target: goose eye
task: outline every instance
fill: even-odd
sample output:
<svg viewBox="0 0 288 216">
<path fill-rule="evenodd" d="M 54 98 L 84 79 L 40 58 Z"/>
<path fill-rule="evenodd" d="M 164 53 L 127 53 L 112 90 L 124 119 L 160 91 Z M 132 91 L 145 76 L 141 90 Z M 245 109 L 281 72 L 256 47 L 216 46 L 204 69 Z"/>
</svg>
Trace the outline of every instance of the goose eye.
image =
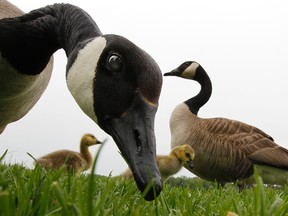
<svg viewBox="0 0 288 216">
<path fill-rule="evenodd" d="M 120 72 L 122 68 L 123 63 L 121 58 L 120 56 L 116 54 L 113 54 L 109 56 L 108 59 L 107 66 L 110 71 L 115 72 Z"/>
</svg>

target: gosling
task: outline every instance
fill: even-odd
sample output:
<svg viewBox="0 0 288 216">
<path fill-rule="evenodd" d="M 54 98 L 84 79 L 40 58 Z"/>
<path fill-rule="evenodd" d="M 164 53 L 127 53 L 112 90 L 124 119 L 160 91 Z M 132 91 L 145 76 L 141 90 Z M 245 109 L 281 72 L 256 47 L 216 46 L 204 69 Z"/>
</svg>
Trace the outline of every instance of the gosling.
<svg viewBox="0 0 288 216">
<path fill-rule="evenodd" d="M 92 163 L 92 156 L 88 149 L 89 146 L 92 146 L 97 144 L 101 144 L 102 142 L 97 140 L 97 139 L 94 135 L 90 134 L 86 134 L 82 136 L 80 144 L 80 153 L 78 152 L 67 150 L 61 150 L 50 153 L 37 159 L 35 164 L 39 164 L 42 167 L 48 170 L 49 169 L 58 169 L 64 166 L 66 170 L 70 172 L 79 173 L 87 170 L 91 167 Z"/>
<path fill-rule="evenodd" d="M 187 163 L 190 168 L 193 169 L 193 160 L 195 156 L 195 153 L 193 149 L 190 145 L 184 144 L 185 145 L 178 146 L 172 149 L 172 150 L 169 155 L 157 155 L 156 157 L 156 161 L 163 181 L 165 181 L 171 176 L 179 172 L 185 163 Z M 127 179 L 132 179 L 133 175 L 131 169 L 128 168 L 126 171 L 121 174 L 122 178 Z"/>
</svg>

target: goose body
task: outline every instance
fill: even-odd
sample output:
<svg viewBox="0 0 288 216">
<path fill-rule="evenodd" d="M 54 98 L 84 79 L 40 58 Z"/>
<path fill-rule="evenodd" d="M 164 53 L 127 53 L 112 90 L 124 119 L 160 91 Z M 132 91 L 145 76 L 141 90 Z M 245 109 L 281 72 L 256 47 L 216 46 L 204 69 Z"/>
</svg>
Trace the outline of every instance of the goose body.
<svg viewBox="0 0 288 216">
<path fill-rule="evenodd" d="M 173 111 L 170 118 L 171 144 L 172 148 L 182 143 L 186 143 L 192 146 L 195 152 L 195 157 L 193 161 L 194 168 L 189 170 L 196 175 L 204 179 L 221 183 L 232 182 L 249 178 L 253 175 L 254 166 L 261 170 L 261 173 L 271 173 L 268 175 L 262 175 L 264 183 L 272 183 L 267 176 L 274 176 L 273 184 L 283 184 L 287 183 L 288 166 L 288 150 L 278 145 L 274 142 L 273 138 L 261 130 L 255 127 L 239 121 L 223 118 L 201 118 L 197 116 L 199 110 L 210 98 L 212 91 L 212 85 L 209 77 L 201 65 L 196 62 L 185 62 L 173 71 L 163 74 L 166 76 L 176 76 L 197 81 L 201 86 L 201 90 L 197 95 L 178 105 Z M 276 176 L 273 170 L 278 171 Z M 283 177 L 278 176 L 280 172 Z"/>
<path fill-rule="evenodd" d="M 80 152 L 78 152 L 67 150 L 61 150 L 50 153 L 37 159 L 36 162 L 38 164 L 42 167 L 46 169 L 57 169 L 63 167 L 61 166 L 65 166 L 68 171 L 73 171 L 71 172 L 79 173 L 85 171 L 91 167 L 92 163 L 92 156 L 88 149 L 89 147 L 97 144 L 101 144 L 102 142 L 97 140 L 95 136 L 91 134 L 86 134 L 81 138 L 80 145 Z"/>
<path fill-rule="evenodd" d="M 36 103 L 45 90 L 49 82 L 51 76 L 53 65 L 53 57 L 48 61 L 46 66 L 39 75 L 31 77 L 30 75 L 18 73 L 2 56 L 1 51 L 0 52 L 0 135 L 9 123 L 16 121 L 20 119 L 27 114 Z M 0 0 L 0 19 L 11 17 L 19 16 L 24 14 L 21 10 L 14 5 L 9 2 L 5 0 Z"/>
<path fill-rule="evenodd" d="M 67 57 L 66 76 L 68 89 L 82 110 L 87 115 L 107 133 L 112 136 L 119 149 L 133 171 L 135 180 L 139 189 L 143 192 L 151 179 L 151 175 L 147 171 L 147 166 L 151 171 L 157 197 L 161 191 L 162 183 L 155 159 L 156 155 L 154 127 L 154 120 L 162 85 L 162 75 L 159 67 L 150 55 L 127 39 L 121 36 L 112 34 L 103 35 L 90 15 L 77 6 L 66 4 L 55 4 L 34 10 L 24 15 L 0 20 L 0 109 L 0 125 L 2 132 L 6 125 L 15 120 L 9 120 L 12 112 L 19 120 L 30 108 L 31 104 L 35 103 L 45 89 L 51 74 L 42 72 L 45 68 L 54 52 L 59 49 L 64 49 Z M 148 200 L 155 199 L 152 188 L 144 198 Z M 14 78 L 8 86 L 2 85 L 6 83 L 10 76 Z M 10 106 L 9 111 L 1 110 L 3 105 Z M 33 88 L 27 87 L 27 83 L 40 79 L 32 84 Z M 10 100 L 9 105 L 4 104 Z M 17 111 L 17 107 L 22 108 Z"/>
<path fill-rule="evenodd" d="M 195 156 L 195 152 L 194 151 L 190 145 L 185 144 L 183 145 L 177 146 L 171 150 L 170 154 L 168 155 L 157 155 L 156 159 L 157 165 L 158 167 L 163 181 L 167 180 L 169 177 L 179 172 L 180 170 L 183 166 L 185 164 L 191 168 L 192 170 L 193 168 L 193 160 Z M 126 179 L 134 178 L 133 177 L 133 173 L 132 175 L 131 169 L 127 169 L 121 176 Z"/>
</svg>

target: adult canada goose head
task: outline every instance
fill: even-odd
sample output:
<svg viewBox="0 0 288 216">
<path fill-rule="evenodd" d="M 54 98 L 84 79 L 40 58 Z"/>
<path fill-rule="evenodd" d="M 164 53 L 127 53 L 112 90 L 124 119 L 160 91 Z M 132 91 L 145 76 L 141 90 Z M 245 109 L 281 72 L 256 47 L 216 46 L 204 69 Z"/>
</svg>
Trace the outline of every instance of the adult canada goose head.
<svg viewBox="0 0 288 216">
<path fill-rule="evenodd" d="M 162 182 L 155 158 L 156 154 L 154 128 L 154 120 L 158 105 L 158 101 L 161 90 L 162 82 L 161 72 L 156 62 L 144 51 L 124 37 L 112 34 L 103 35 L 94 21 L 86 12 L 75 6 L 68 4 L 57 4 L 38 9 L 17 18 L 6 19 L 0 20 L 0 40 L 6 42 L 0 44 L 1 55 L 8 63 L 20 73 L 27 74 L 34 76 L 40 73 L 52 54 L 58 49 L 63 48 L 67 56 L 67 71 L 66 75 L 68 88 L 81 109 L 106 132 L 111 135 L 133 172 L 138 188 L 143 192 L 152 179 L 155 187 L 149 190 L 145 197 L 148 201 L 154 199 L 154 188 L 157 196 L 161 192 Z"/>
<path fill-rule="evenodd" d="M 164 76 L 177 76 L 183 78 L 197 81 L 201 86 L 201 89 L 199 93 L 195 96 L 184 102 L 189 108 L 192 113 L 196 115 L 201 107 L 208 101 L 212 93 L 212 84 L 210 79 L 205 71 L 202 66 L 198 63 L 194 61 L 187 61 L 183 63 L 180 66 L 173 70 L 164 74 Z"/>
</svg>

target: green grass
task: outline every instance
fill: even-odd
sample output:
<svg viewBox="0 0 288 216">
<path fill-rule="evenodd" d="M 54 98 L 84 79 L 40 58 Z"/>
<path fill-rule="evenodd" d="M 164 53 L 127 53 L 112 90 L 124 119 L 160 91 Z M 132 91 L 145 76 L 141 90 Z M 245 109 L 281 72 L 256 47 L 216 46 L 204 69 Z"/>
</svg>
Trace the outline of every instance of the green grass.
<svg viewBox="0 0 288 216">
<path fill-rule="evenodd" d="M 288 187 L 280 188 L 275 188 L 267 187 L 263 185 L 260 178 L 256 175 L 256 186 L 239 192 L 236 186 L 229 184 L 222 188 L 217 188 L 215 183 L 206 182 L 197 178 L 188 178 L 186 177 L 169 179 L 160 195 L 155 201 L 149 202 L 145 201 L 138 190 L 134 181 L 117 178 L 85 174 L 77 175 L 67 173 L 63 170 L 51 171 L 46 172 L 37 166 L 33 169 L 28 169 L 21 165 L 0 164 L 0 215 L 20 215 L 84 215 L 166 215 L 226 215 L 229 210 L 235 212 L 239 215 L 258 215 L 262 216 L 267 215 L 288 215 Z"/>
</svg>

